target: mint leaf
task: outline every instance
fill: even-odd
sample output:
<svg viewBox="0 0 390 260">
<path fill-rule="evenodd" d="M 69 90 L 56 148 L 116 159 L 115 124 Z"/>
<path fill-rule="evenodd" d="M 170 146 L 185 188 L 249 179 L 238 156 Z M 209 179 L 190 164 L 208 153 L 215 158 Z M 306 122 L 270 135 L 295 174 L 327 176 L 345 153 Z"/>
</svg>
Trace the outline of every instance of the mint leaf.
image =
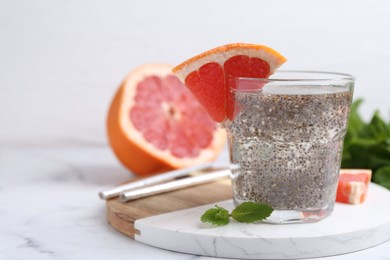
<svg viewBox="0 0 390 260">
<path fill-rule="evenodd" d="M 203 223 L 207 222 L 212 224 L 220 226 L 227 225 L 229 222 L 229 212 L 225 209 L 216 205 L 215 204 L 215 208 L 212 208 L 208 210 L 201 216 L 201 220 Z"/>
<path fill-rule="evenodd" d="M 232 218 L 240 222 L 247 223 L 251 223 L 253 222 L 262 220 L 270 216 L 273 211 L 272 207 L 266 204 L 262 204 L 253 202 L 244 202 L 236 207 L 232 212 L 231 217 L 232 215 Z"/>
<path fill-rule="evenodd" d="M 344 168 L 360 168 L 371 169 L 373 173 L 373 177 L 372 181 L 389 189 L 390 189 L 390 122 L 386 122 L 380 115 L 378 111 L 375 111 L 371 119 L 368 123 L 364 122 L 358 111 L 359 108 L 362 102 L 362 99 L 358 99 L 352 103 L 349 119 L 349 123 L 346 135 L 344 141 L 344 146 L 341 167 Z"/>
<path fill-rule="evenodd" d="M 389 189 L 390 189 L 390 166 L 384 166 L 386 167 L 382 167 L 377 170 L 375 175 L 374 177 L 374 181 L 379 184 Z"/>
<path fill-rule="evenodd" d="M 365 123 L 359 113 L 358 110 L 363 101 L 362 99 L 357 99 L 359 100 L 354 101 L 351 106 L 349 118 L 349 126 L 345 140 L 349 141 L 352 138 L 354 138 L 358 136 L 360 131 L 363 129 L 366 124 Z"/>
<path fill-rule="evenodd" d="M 387 125 L 385 121 L 380 117 L 379 112 L 380 111 L 375 111 L 373 116 L 371 120 L 362 130 L 360 134 L 362 137 L 369 138 L 373 139 L 379 142 L 383 141 L 390 137 L 390 129 Z"/>
</svg>

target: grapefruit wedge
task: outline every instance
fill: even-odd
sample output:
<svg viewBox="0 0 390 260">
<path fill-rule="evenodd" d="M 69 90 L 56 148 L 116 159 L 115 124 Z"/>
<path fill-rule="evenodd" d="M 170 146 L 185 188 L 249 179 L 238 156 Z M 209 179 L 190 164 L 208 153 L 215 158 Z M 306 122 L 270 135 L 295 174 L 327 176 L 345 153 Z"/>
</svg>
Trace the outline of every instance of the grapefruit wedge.
<svg viewBox="0 0 390 260">
<path fill-rule="evenodd" d="M 233 115 L 232 103 L 233 99 L 230 93 L 230 87 L 228 83 L 231 78 L 238 77 L 263 78 L 268 78 L 277 68 L 283 64 L 286 60 L 283 56 L 271 48 L 261 45 L 241 43 L 236 43 L 218 47 L 205 52 L 190 59 L 173 68 L 173 71 L 178 77 L 190 90 L 198 100 L 206 109 L 211 117 L 217 122 L 222 122 L 227 118 L 232 119 Z"/>
<path fill-rule="evenodd" d="M 360 204 L 364 202 L 367 195 L 369 184 L 371 180 L 372 172 L 370 169 L 340 169 L 336 199 L 337 203 L 338 202 L 350 204 Z"/>
<path fill-rule="evenodd" d="M 117 92 L 111 104 L 107 119 L 107 129 L 109 142 L 114 152 L 123 165 L 138 175 L 148 175 L 170 170 L 212 161 L 218 156 L 226 141 L 226 135 L 208 115 L 204 108 L 200 105 L 189 91 L 171 71 L 173 66 L 164 64 L 149 64 L 137 68 L 129 74 Z"/>
</svg>

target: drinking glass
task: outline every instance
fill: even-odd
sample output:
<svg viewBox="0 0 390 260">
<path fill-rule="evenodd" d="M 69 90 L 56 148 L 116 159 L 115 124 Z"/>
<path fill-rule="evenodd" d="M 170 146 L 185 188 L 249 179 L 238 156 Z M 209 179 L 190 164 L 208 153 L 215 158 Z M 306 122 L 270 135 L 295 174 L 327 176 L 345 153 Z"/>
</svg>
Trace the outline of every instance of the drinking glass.
<svg viewBox="0 0 390 260">
<path fill-rule="evenodd" d="M 245 201 L 251 201 L 268 204 L 274 208 L 274 212 L 264 222 L 275 223 L 316 222 L 331 214 L 334 206 L 342 154 L 343 140 L 347 129 L 349 113 L 353 94 L 354 77 L 348 74 L 310 71 L 279 71 L 270 78 L 230 78 L 229 83 L 232 98 L 228 102 L 229 119 L 222 124 L 227 131 L 234 204 L 238 204 Z"/>
</svg>

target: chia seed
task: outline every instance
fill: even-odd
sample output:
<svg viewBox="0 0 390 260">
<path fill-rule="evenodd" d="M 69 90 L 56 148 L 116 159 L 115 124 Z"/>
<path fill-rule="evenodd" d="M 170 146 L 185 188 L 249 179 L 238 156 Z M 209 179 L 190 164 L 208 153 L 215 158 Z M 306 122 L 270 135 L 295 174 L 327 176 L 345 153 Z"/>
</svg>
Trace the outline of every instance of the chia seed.
<svg viewBox="0 0 390 260">
<path fill-rule="evenodd" d="M 338 176 L 341 160 L 343 141 L 347 126 L 349 109 L 353 93 L 346 88 L 329 87 L 317 89 L 315 93 L 307 92 L 299 87 L 290 87 L 288 94 L 279 93 L 271 90 L 254 92 L 236 92 L 235 101 L 240 104 L 238 113 L 234 120 L 223 122 L 228 134 L 234 199 L 236 204 L 245 201 L 252 201 L 270 204 L 274 209 L 283 210 L 315 209 L 324 208 L 335 200 Z"/>
</svg>

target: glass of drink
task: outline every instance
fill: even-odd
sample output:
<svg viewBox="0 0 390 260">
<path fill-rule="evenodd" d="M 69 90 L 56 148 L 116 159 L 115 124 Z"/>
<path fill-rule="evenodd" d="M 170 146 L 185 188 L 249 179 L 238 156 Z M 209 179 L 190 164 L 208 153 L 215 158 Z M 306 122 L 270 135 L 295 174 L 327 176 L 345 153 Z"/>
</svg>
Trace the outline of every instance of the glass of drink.
<svg viewBox="0 0 390 260">
<path fill-rule="evenodd" d="M 236 205 L 245 201 L 251 201 L 268 204 L 274 208 L 272 215 L 264 222 L 275 223 L 316 222 L 331 214 L 334 206 L 344 138 L 347 129 L 349 113 L 353 94 L 354 77 L 348 74 L 307 71 L 279 71 L 269 79 L 241 78 L 232 78 L 229 82 L 233 100 L 228 101 L 228 108 L 231 112 L 230 119 L 222 123 L 228 133 L 228 140 L 234 201 Z"/>
</svg>

